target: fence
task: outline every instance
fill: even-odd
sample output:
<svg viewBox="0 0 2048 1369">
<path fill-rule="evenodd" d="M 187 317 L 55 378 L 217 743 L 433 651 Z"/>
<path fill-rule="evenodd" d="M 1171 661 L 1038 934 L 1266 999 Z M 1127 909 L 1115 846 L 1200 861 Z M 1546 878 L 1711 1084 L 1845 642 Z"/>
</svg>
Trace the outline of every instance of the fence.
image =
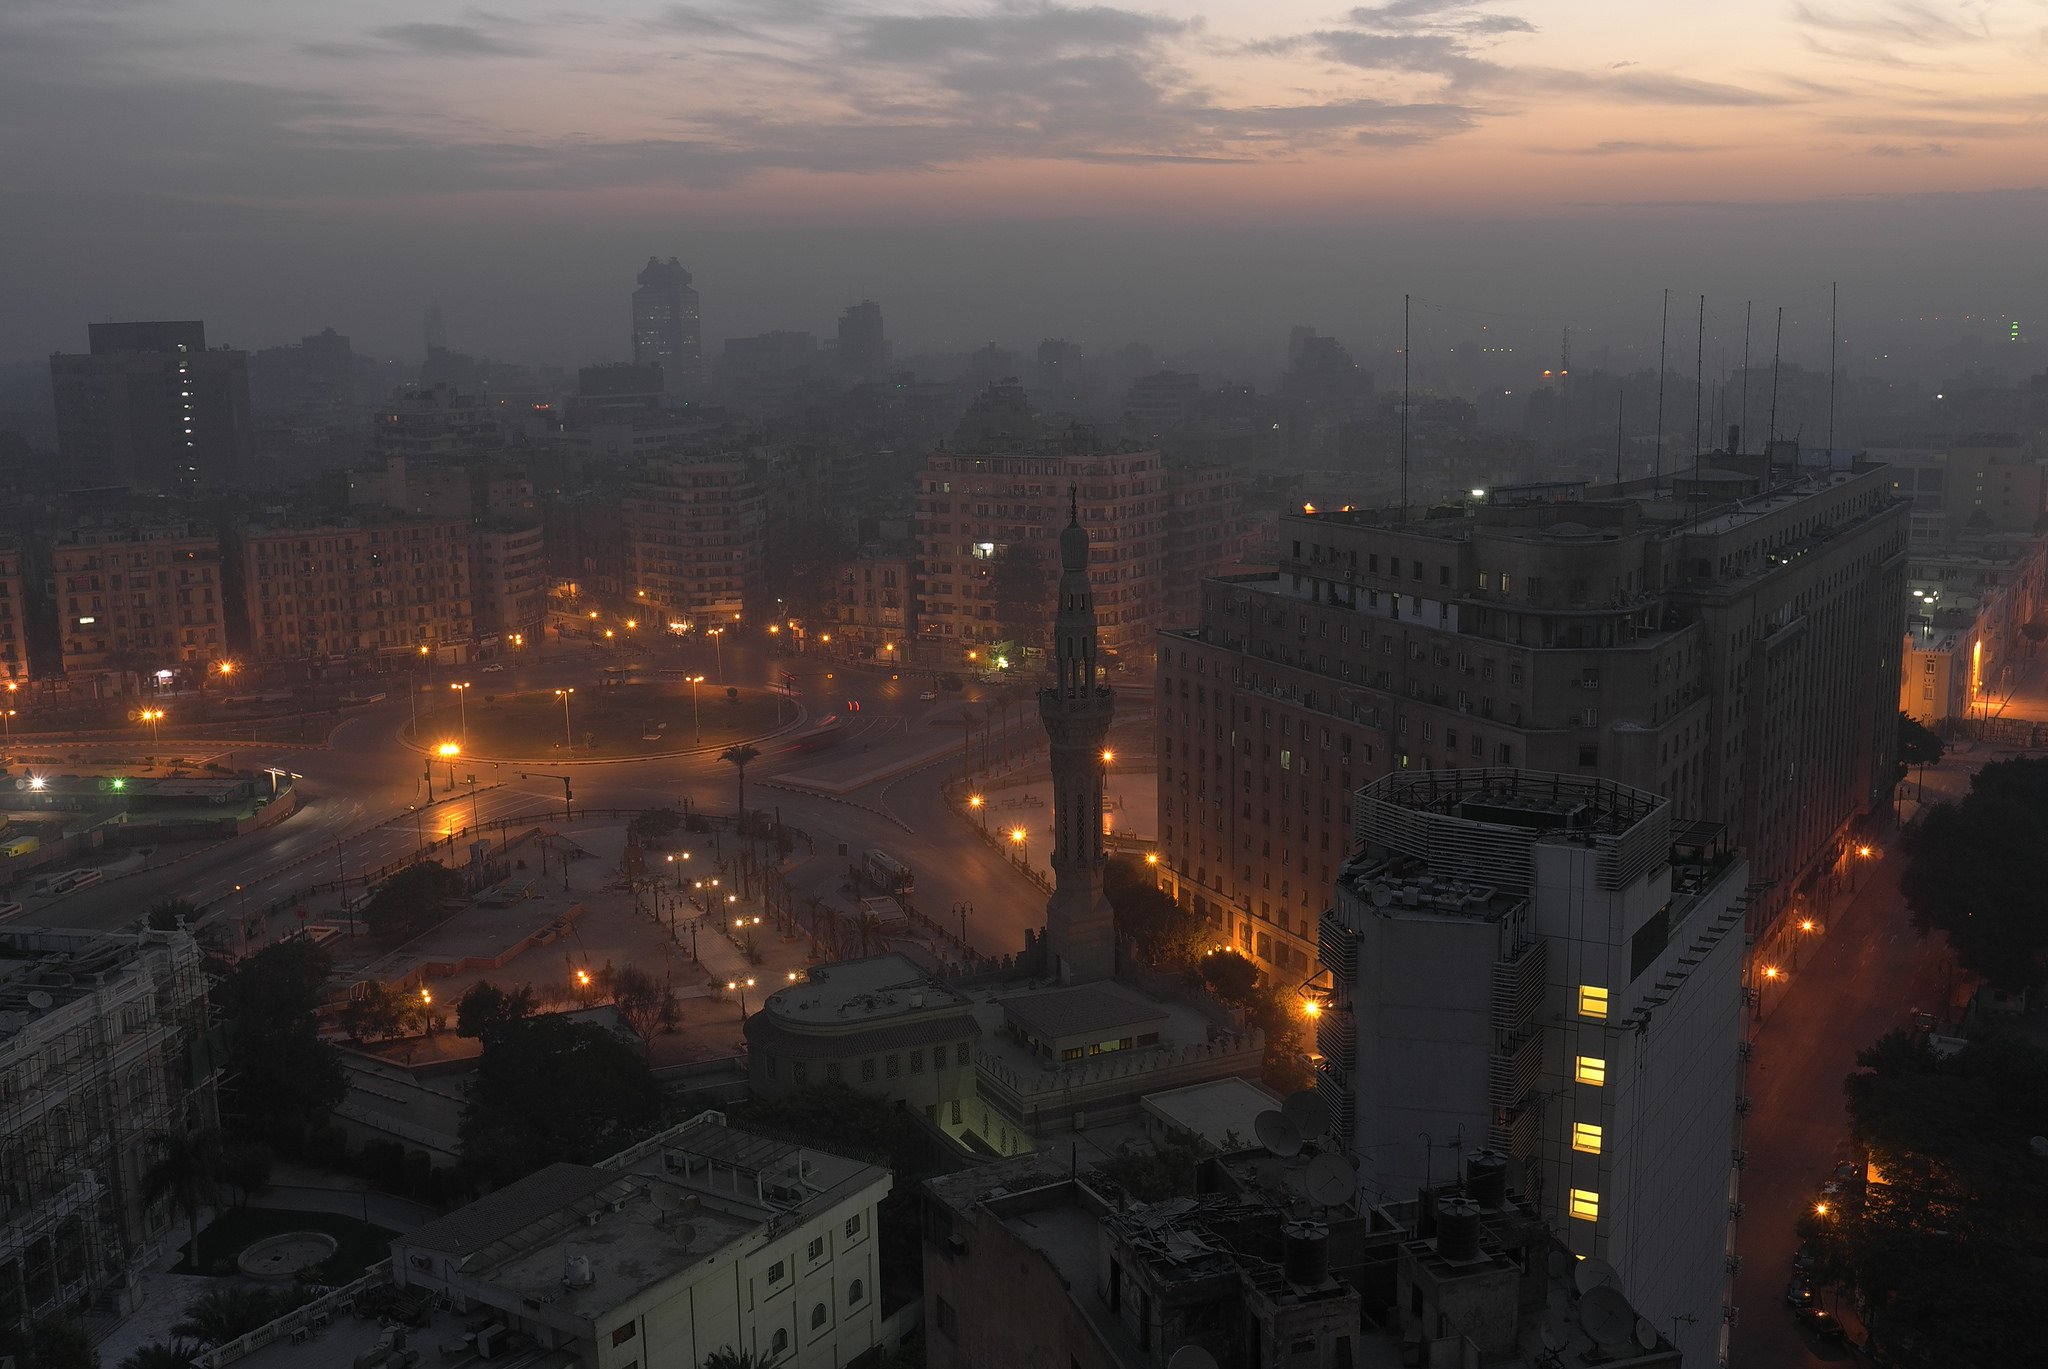
<svg viewBox="0 0 2048 1369">
<path fill-rule="evenodd" d="M 391 1262 L 387 1259 L 369 1267 L 361 1277 L 347 1285 L 330 1290 L 267 1324 L 200 1354 L 191 1361 L 195 1369 L 221 1369 L 282 1338 L 302 1338 L 320 1332 L 336 1314 L 353 1313 L 358 1297 L 371 1288 L 390 1281 Z"/>
</svg>

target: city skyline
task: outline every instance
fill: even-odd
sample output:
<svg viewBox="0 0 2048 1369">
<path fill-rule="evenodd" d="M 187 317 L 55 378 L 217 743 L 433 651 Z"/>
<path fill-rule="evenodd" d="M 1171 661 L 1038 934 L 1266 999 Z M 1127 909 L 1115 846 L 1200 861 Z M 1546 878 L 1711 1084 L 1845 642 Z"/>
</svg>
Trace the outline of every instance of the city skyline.
<svg viewBox="0 0 2048 1369">
<path fill-rule="evenodd" d="M 1053 333 L 1211 342 L 1218 291 L 1250 327 L 1278 329 L 1318 298 L 1343 301 L 1322 325 L 1385 334 L 1404 290 L 1589 326 L 1626 305 L 1631 331 L 1658 288 L 1772 299 L 1840 278 L 1865 314 L 2038 313 L 2041 290 L 1998 269 L 2040 216 L 2042 139 L 2027 78 L 2044 41 L 2031 8 L 1737 4 L 1684 21 L 1561 7 L 1404 0 L 1348 11 L 1312 4 L 1174 6 L 679 4 L 576 17 L 527 3 L 427 15 L 381 1 L 341 15 L 279 9 L 241 17 L 204 0 L 95 10 L 33 2 L 0 19 L 15 129 L 10 218 L 39 269 L 11 303 L 0 356 L 33 357 L 67 345 L 71 317 L 210 317 L 238 345 L 260 346 L 329 320 L 378 351 L 410 350 L 423 300 L 443 298 L 457 349 L 567 361 L 620 355 L 609 282 L 650 251 L 682 256 L 704 289 L 709 336 L 825 324 L 846 301 L 882 298 L 899 335 L 929 345 Z M 993 262 L 1017 290 L 976 283 Z"/>
</svg>

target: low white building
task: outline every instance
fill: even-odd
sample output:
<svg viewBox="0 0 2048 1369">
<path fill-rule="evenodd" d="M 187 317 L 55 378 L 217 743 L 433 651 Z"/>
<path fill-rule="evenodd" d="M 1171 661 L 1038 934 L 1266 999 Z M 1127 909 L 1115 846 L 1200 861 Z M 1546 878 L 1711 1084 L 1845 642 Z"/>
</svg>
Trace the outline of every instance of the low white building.
<svg viewBox="0 0 2048 1369">
<path fill-rule="evenodd" d="M 697 1365 L 722 1348 L 753 1352 L 785 1369 L 838 1369 L 877 1343 L 881 1328 L 877 1205 L 893 1185 L 887 1170 L 842 1156 L 756 1136 L 708 1112 L 597 1166 L 555 1164 L 392 1242 L 392 1276 L 398 1284 L 442 1294 L 464 1312 L 497 1314 L 477 1337 L 500 1347 L 516 1344 L 566 1351 L 582 1369 L 653 1369 Z"/>
</svg>

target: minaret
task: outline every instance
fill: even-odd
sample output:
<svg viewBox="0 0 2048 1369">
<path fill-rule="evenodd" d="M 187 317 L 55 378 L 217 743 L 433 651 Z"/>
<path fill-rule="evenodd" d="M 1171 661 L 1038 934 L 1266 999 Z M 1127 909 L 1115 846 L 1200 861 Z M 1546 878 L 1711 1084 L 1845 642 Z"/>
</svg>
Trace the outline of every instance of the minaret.
<svg viewBox="0 0 2048 1369">
<path fill-rule="evenodd" d="M 1064 985 L 1111 978 L 1115 969 L 1113 916 L 1103 889 L 1104 847 L 1103 841 L 1104 745 L 1114 708 L 1114 690 L 1097 682 L 1097 623 L 1087 571 L 1089 538 L 1078 522 L 1077 492 L 1070 491 L 1070 521 L 1059 537 L 1061 571 L 1054 628 L 1056 679 L 1040 693 L 1040 714 L 1050 740 L 1055 838 L 1051 861 L 1056 887 L 1047 904 L 1046 932 L 1050 969 Z"/>
</svg>

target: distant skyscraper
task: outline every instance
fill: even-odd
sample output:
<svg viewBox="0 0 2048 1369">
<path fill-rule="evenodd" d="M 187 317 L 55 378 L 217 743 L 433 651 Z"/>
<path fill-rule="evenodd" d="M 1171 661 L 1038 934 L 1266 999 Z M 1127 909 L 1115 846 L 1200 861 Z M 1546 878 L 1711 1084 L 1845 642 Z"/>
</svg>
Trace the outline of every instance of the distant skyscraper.
<svg viewBox="0 0 2048 1369">
<path fill-rule="evenodd" d="M 1113 918 L 1102 884 L 1105 859 L 1102 819 L 1106 758 L 1103 747 L 1114 710 L 1114 689 L 1098 681 L 1096 610 L 1088 571 L 1089 537 L 1078 521 L 1078 490 L 1070 491 L 1069 523 L 1058 538 L 1061 567 L 1054 625 L 1056 678 L 1040 692 L 1040 714 L 1050 740 L 1055 834 L 1051 859 L 1056 886 L 1048 902 L 1046 927 L 1049 967 L 1063 984 L 1113 978 L 1115 970 Z"/>
<path fill-rule="evenodd" d="M 857 383 L 868 383 L 882 378 L 889 358 L 889 345 L 885 337 L 881 308 L 875 301 L 866 300 L 846 308 L 838 323 L 838 360 L 844 378 Z"/>
<path fill-rule="evenodd" d="M 64 480 L 70 483 L 108 482 L 166 490 L 222 485 L 247 472 L 253 446 L 247 353 L 224 348 L 207 351 L 202 322 L 182 321 L 91 324 L 89 354 L 52 354 L 52 386 Z"/>
<path fill-rule="evenodd" d="M 444 317 L 438 301 L 430 302 L 424 316 L 423 327 L 425 350 L 429 352 L 447 349 L 447 331 Z"/>
<path fill-rule="evenodd" d="M 633 362 L 640 365 L 657 364 L 663 368 L 667 393 L 687 399 L 698 395 L 702 378 L 700 295 L 691 286 L 692 277 L 673 256 L 665 264 L 652 256 L 637 277 L 639 288 L 633 292 Z"/>
</svg>

